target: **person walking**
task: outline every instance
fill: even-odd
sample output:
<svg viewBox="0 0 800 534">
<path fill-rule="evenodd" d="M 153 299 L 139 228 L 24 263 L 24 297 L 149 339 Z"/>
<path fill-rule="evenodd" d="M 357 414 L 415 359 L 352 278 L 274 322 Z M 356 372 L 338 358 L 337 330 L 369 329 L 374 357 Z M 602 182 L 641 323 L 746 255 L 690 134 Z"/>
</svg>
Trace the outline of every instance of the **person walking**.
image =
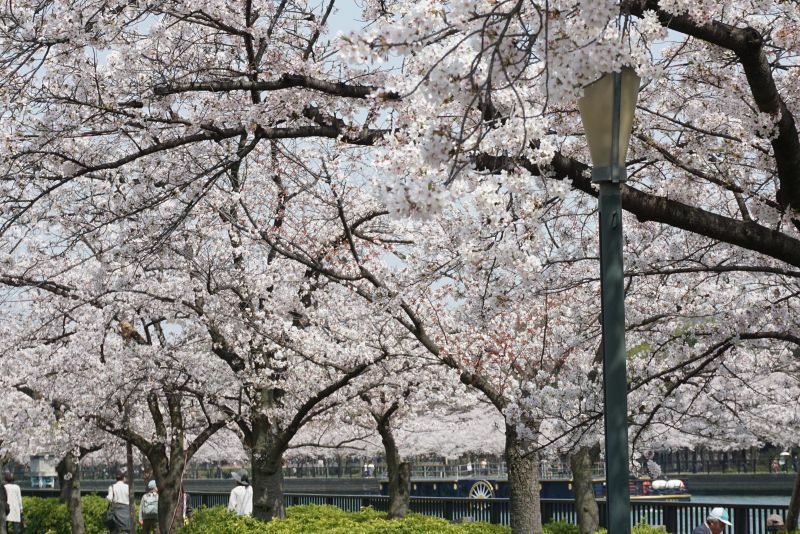
<svg viewBox="0 0 800 534">
<path fill-rule="evenodd" d="M 726 525 L 731 526 L 732 524 L 729 520 L 727 510 L 721 507 L 718 507 L 711 509 L 704 523 L 695 527 L 690 534 L 719 534 L 724 532 Z"/>
<path fill-rule="evenodd" d="M 249 483 L 249 479 L 246 473 L 239 474 L 235 473 L 232 476 L 238 485 L 231 491 L 228 506 L 228 510 L 233 512 L 240 516 L 244 515 L 248 516 L 252 515 L 253 498 L 252 497 L 253 490 Z"/>
<path fill-rule="evenodd" d="M 149 480 L 147 487 L 147 491 L 142 497 L 140 501 L 139 514 L 139 523 L 142 527 L 142 534 L 158 533 L 158 490 L 155 480 Z"/>
<path fill-rule="evenodd" d="M 107 498 L 110 504 L 110 508 L 112 513 L 112 524 L 108 526 L 110 534 L 120 534 L 131 530 L 132 523 L 129 508 L 130 505 L 128 485 L 124 482 L 125 476 L 125 472 L 119 472 L 116 477 L 116 482 L 109 487 Z"/>
<path fill-rule="evenodd" d="M 14 475 L 7 470 L 4 474 L 4 488 L 6 492 L 6 500 L 8 507 L 8 512 L 6 518 L 7 523 L 6 528 L 10 534 L 21 534 L 23 521 L 23 507 L 20 487 L 14 483 Z"/>
</svg>

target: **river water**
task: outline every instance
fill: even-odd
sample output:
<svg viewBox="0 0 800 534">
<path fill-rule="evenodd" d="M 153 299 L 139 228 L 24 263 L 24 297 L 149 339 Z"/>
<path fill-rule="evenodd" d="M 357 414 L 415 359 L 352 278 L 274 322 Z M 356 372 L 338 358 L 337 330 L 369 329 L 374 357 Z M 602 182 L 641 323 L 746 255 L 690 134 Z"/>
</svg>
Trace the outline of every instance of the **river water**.
<svg viewBox="0 0 800 534">
<path fill-rule="evenodd" d="M 760 495 L 748 496 L 720 494 L 711 494 L 697 495 L 693 494 L 691 498 L 692 503 L 732 504 L 776 505 L 783 505 L 788 506 L 790 500 L 790 496 L 780 495 Z"/>
</svg>

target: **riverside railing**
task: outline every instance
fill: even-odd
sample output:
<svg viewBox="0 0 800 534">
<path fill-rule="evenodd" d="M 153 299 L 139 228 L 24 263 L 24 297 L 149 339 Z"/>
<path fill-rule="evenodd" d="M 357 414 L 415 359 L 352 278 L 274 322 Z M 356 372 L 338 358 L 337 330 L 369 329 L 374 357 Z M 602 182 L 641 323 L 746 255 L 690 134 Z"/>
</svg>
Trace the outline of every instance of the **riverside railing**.
<svg viewBox="0 0 800 534">
<path fill-rule="evenodd" d="M 477 460 L 473 462 L 461 463 L 417 462 L 412 464 L 411 478 L 461 478 L 473 476 L 496 477 L 507 478 L 507 467 L 505 462 L 498 462 L 482 460 Z M 285 478 L 386 478 L 386 465 L 381 463 L 375 464 L 367 464 L 363 467 L 357 464 L 349 464 L 341 465 L 322 463 L 324 464 L 303 464 L 284 467 L 283 471 Z M 572 474 L 568 463 L 559 461 L 541 462 L 539 474 L 541 480 L 571 478 Z M 603 462 L 598 462 L 592 465 L 592 473 L 594 477 L 601 478 L 605 476 L 605 466 Z"/>
<path fill-rule="evenodd" d="M 719 504 L 661 501 L 631 502 L 631 525 L 645 523 L 656 526 L 661 524 L 670 534 L 690 534 L 691 530 L 704 521 L 712 507 L 722 507 L 727 509 L 733 525 L 727 532 L 735 534 L 766 534 L 766 520 L 769 515 L 777 513 L 784 518 L 788 507 L 779 505 Z M 481 499 L 433 497 L 410 497 L 410 511 L 454 521 L 473 520 L 506 525 L 510 525 L 510 513 L 509 498 Z M 364 507 L 370 507 L 379 511 L 388 511 L 389 497 L 381 495 L 343 495 L 286 493 L 285 498 L 286 505 L 323 504 L 333 505 L 348 511 L 357 511 Z M 562 520 L 573 523 L 577 522 L 574 500 L 540 499 L 543 523 Z M 196 506 L 227 505 L 227 495 L 194 493 L 191 498 Z M 606 524 L 606 501 L 598 501 L 601 526 Z"/>
<path fill-rule="evenodd" d="M 725 531 L 729 534 L 766 534 L 766 518 L 773 513 L 785 518 L 787 506 L 773 505 L 701 503 L 650 500 L 645 502 L 631 501 L 631 525 L 645 523 L 655 526 L 662 525 L 669 534 L 690 534 L 691 530 L 704 521 L 711 508 L 722 507 L 727 510 L 733 526 Z M 435 497 L 413 497 L 409 498 L 411 511 L 452 521 L 478 521 L 506 525 L 510 525 L 510 507 L 508 498 L 482 499 Z M 287 506 L 311 504 L 324 504 L 333 505 L 347 511 L 358 511 L 365 506 L 380 511 L 388 511 L 389 497 L 382 495 L 350 495 L 285 493 L 285 502 Z M 565 499 L 540 499 L 543 523 L 562 520 L 573 523 L 577 522 L 574 500 Z M 227 506 L 229 493 L 195 491 L 189 494 L 194 508 L 202 507 Z M 24 489 L 23 494 L 44 497 L 54 497 L 58 495 L 58 490 L 34 490 Z M 601 527 L 606 525 L 606 503 L 600 499 L 598 503 Z M 104 496 L 106 492 L 97 493 Z"/>
</svg>

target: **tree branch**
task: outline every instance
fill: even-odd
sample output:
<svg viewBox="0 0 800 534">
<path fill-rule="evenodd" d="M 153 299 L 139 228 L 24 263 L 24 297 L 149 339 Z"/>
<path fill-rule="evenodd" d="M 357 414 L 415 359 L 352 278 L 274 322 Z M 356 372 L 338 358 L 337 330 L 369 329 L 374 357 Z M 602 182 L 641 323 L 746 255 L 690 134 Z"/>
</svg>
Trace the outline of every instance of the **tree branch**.
<svg viewBox="0 0 800 534">
<path fill-rule="evenodd" d="M 332 82 L 305 75 L 287 73 L 274 80 L 263 80 L 255 81 L 248 79 L 217 81 L 197 82 L 181 84 L 164 84 L 155 86 L 153 90 L 157 96 L 164 96 L 188 92 L 222 92 L 245 91 L 273 91 L 291 88 L 303 88 L 335 96 L 358 99 L 375 98 L 385 100 L 400 100 L 400 95 L 395 92 L 383 92 L 374 86 L 351 84 L 340 82 Z"/>
</svg>

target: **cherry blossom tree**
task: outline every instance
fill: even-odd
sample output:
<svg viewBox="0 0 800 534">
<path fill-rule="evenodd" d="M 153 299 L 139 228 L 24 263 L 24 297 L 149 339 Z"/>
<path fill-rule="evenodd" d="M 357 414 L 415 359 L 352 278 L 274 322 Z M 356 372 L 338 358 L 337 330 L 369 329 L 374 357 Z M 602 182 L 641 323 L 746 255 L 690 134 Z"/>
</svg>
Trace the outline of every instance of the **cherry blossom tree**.
<svg viewBox="0 0 800 534">
<path fill-rule="evenodd" d="M 162 340 L 153 344 L 137 332 L 130 322 L 113 320 L 117 301 L 99 302 L 94 294 L 88 303 L 77 297 L 80 291 L 65 284 L 67 277 L 84 274 L 68 270 L 68 275 L 60 278 L 60 286 L 66 296 L 55 300 L 51 292 L 35 289 L 43 295 L 33 297 L 42 307 L 26 315 L 25 333 L 7 341 L 14 367 L 7 376 L 18 389 L 52 412 L 57 426 L 63 428 L 64 436 L 50 441 L 63 447 L 65 462 L 71 465 L 72 477 L 77 473 L 77 459 L 97 446 L 90 441 L 84 446 L 79 436 L 89 430 L 89 438 L 96 438 L 96 428 L 136 446 L 147 457 L 162 488 L 162 505 L 159 520 L 166 532 L 170 528 L 182 471 L 187 460 L 208 437 L 229 422 L 227 416 L 206 407 L 207 397 L 219 394 L 220 388 L 214 381 L 221 375 L 212 365 L 196 363 L 204 354 L 200 346 L 177 332 L 159 336 Z M 185 366 L 191 362 L 196 364 L 200 379 L 188 373 Z M 154 324 L 144 325 L 144 332 L 149 336 Z M 109 319 L 112 325 L 119 325 L 119 330 L 107 326 Z M 32 268 L 30 275 L 39 278 Z"/>
<path fill-rule="evenodd" d="M 310 419 L 350 400 L 355 394 L 344 390 L 349 383 L 376 362 L 392 356 L 392 331 L 380 323 L 372 310 L 360 309 L 347 299 L 349 291 L 337 287 L 318 293 L 305 267 L 272 260 L 259 232 L 249 237 L 230 224 L 231 212 L 220 213 L 220 204 L 203 205 L 192 212 L 192 218 L 173 233 L 170 246 L 152 252 L 146 268 L 137 261 L 148 239 L 134 236 L 142 229 L 137 221 L 103 227 L 127 234 L 124 249 L 108 244 L 91 246 L 94 258 L 80 258 L 80 266 L 67 272 L 70 277 L 86 276 L 86 264 L 99 262 L 103 272 L 112 271 L 111 280 L 100 280 L 100 293 L 117 297 L 102 303 L 96 295 L 88 299 L 84 329 L 72 330 L 72 320 L 57 322 L 53 339 L 64 338 L 73 346 L 91 345 L 92 336 L 102 335 L 100 363 L 110 363 L 111 353 L 120 357 L 115 366 L 124 369 L 126 358 L 145 365 L 143 377 L 126 375 L 135 388 L 163 388 L 170 422 L 164 426 L 157 395 L 143 391 L 146 400 L 134 393 L 119 406 L 124 418 L 134 420 L 147 405 L 158 440 L 165 441 L 168 431 L 185 433 L 181 399 L 196 399 L 199 404 L 185 407 L 210 425 L 187 447 L 183 447 L 181 434 L 170 442 L 168 458 L 159 456 L 156 446 L 125 425 L 114 424 L 111 416 L 83 411 L 103 429 L 134 443 L 148 456 L 163 492 L 176 491 L 186 462 L 212 433 L 234 420 L 252 457 L 258 507 L 266 500 L 269 515 L 283 513 L 282 455 L 293 435 Z M 43 292 L 50 296 L 60 291 L 71 307 L 77 290 L 61 280 L 56 284 L 53 273 L 16 264 L 27 276 L 5 275 L 6 284 L 42 288 L 41 280 L 48 279 Z M 297 202 L 298 210 L 286 211 L 281 236 L 291 241 L 306 236 L 316 223 L 302 215 L 306 209 L 315 218 L 325 211 L 311 209 L 309 203 Z M 253 223 L 259 219 L 261 195 L 255 194 L 242 208 Z M 142 319 L 141 331 L 130 321 L 113 319 L 132 309 L 139 315 L 157 320 Z M 110 337 L 100 321 L 105 315 L 120 329 Z M 112 250 L 113 265 L 103 265 L 103 250 Z M 320 233 L 320 255 L 324 257 L 330 244 Z M 231 196 L 226 194 L 217 200 L 229 209 Z M 82 374 L 72 371 L 68 379 L 78 380 Z M 313 190 L 313 184 L 302 182 L 297 186 Z M 100 393 L 83 399 L 103 398 Z M 74 401 L 68 405 L 80 413 Z M 164 521 L 170 520 L 167 506 Z"/>
<path fill-rule="evenodd" d="M 760 272 L 791 275 L 781 263 L 797 264 L 797 197 L 797 173 L 792 164 L 797 135 L 789 107 L 791 88 L 779 65 L 784 52 L 777 52 L 772 62 L 764 45 L 776 21 L 796 20 L 795 7 L 774 3 L 754 9 L 744 4 L 725 10 L 696 10 L 673 4 L 661 11 L 655 2 L 645 3 L 608 3 L 585 10 L 570 2 L 542 5 L 514 2 L 476 4 L 394 3 L 387 10 L 375 4 L 379 25 L 369 34 L 351 35 L 348 49 L 356 61 L 368 61 L 396 51 L 406 55 L 405 76 L 389 87 L 405 96 L 396 116 L 401 126 L 380 168 L 399 179 L 384 188 L 388 203 L 404 213 L 435 212 L 477 190 L 489 172 L 502 177 L 481 193 L 510 191 L 494 205 L 508 207 L 497 216 L 515 219 L 513 194 L 537 195 L 515 180 L 533 181 L 540 191 L 559 189 L 559 180 L 588 195 L 597 195 L 589 181 L 576 113 L 570 108 L 581 88 L 605 70 L 632 63 L 647 79 L 640 97 L 640 113 L 629 163 L 630 185 L 623 188 L 623 206 L 641 221 L 657 221 L 763 254 L 755 255 L 720 246 L 687 269 Z M 746 334 L 787 342 L 786 330 Z M 667 27 L 687 36 L 675 43 L 664 42 Z M 717 358 L 727 350 L 724 343 L 708 355 Z M 550 197 L 539 194 L 538 206 L 549 206 Z M 784 35 L 785 25 L 773 35 Z M 662 177 L 671 179 L 667 190 Z M 712 247 L 708 240 L 698 247 Z"/>
<path fill-rule="evenodd" d="M 785 2 L 688 4 L 684 2 L 531 2 L 365 2 L 363 16 L 374 24 L 332 46 L 327 31 L 334 2 L 310 8 L 302 2 L 219 2 L 97 6 L 90 2 L 20 1 L 2 7 L 3 179 L 1 183 L 3 248 L 11 252 L 42 226 L 71 221 L 36 253 L 37 277 L 23 269 L 5 268 L 4 284 L 35 286 L 54 295 L 107 278 L 96 264 L 68 284 L 59 279 L 60 249 L 102 243 L 81 257 L 109 257 L 97 263 L 107 272 L 142 267 L 138 280 L 119 276 L 113 289 L 128 295 L 109 316 L 89 318 L 96 340 L 109 331 L 118 345 L 121 320 L 127 319 L 144 341 L 165 314 L 188 343 L 201 339 L 241 396 L 215 395 L 216 408 L 235 420 L 253 456 L 257 516 L 280 515 L 280 457 L 293 436 L 312 417 L 355 396 L 357 379 L 398 341 L 397 324 L 437 361 L 457 371 L 461 381 L 481 391 L 504 417 L 516 531 L 539 532 L 533 483 L 542 446 L 588 445 L 600 410 L 596 394 L 597 288 L 592 215 L 595 190 L 588 177 L 587 152 L 574 103 L 583 86 L 605 70 L 631 64 L 644 77 L 622 202 L 628 213 L 629 328 L 636 358 L 632 358 L 632 406 L 642 407 L 641 428 L 650 428 L 671 407 L 648 402 L 657 385 L 680 405 L 689 390 L 743 340 L 754 354 L 785 354 L 796 300 L 798 245 L 798 140 L 793 118 L 797 7 Z M 676 334 L 715 305 L 713 323 L 693 323 L 690 331 L 713 330 L 689 357 Z M 694 295 L 703 276 L 730 277 L 724 285 L 707 284 Z M 310 382 L 327 384 L 307 397 L 293 396 Z M 744 324 L 748 308 L 765 324 Z M 359 339 L 381 339 L 379 346 L 366 346 Z M 290 376 L 295 361 L 303 362 L 303 371 Z M 149 345 L 127 341 L 137 351 Z"/>
</svg>

